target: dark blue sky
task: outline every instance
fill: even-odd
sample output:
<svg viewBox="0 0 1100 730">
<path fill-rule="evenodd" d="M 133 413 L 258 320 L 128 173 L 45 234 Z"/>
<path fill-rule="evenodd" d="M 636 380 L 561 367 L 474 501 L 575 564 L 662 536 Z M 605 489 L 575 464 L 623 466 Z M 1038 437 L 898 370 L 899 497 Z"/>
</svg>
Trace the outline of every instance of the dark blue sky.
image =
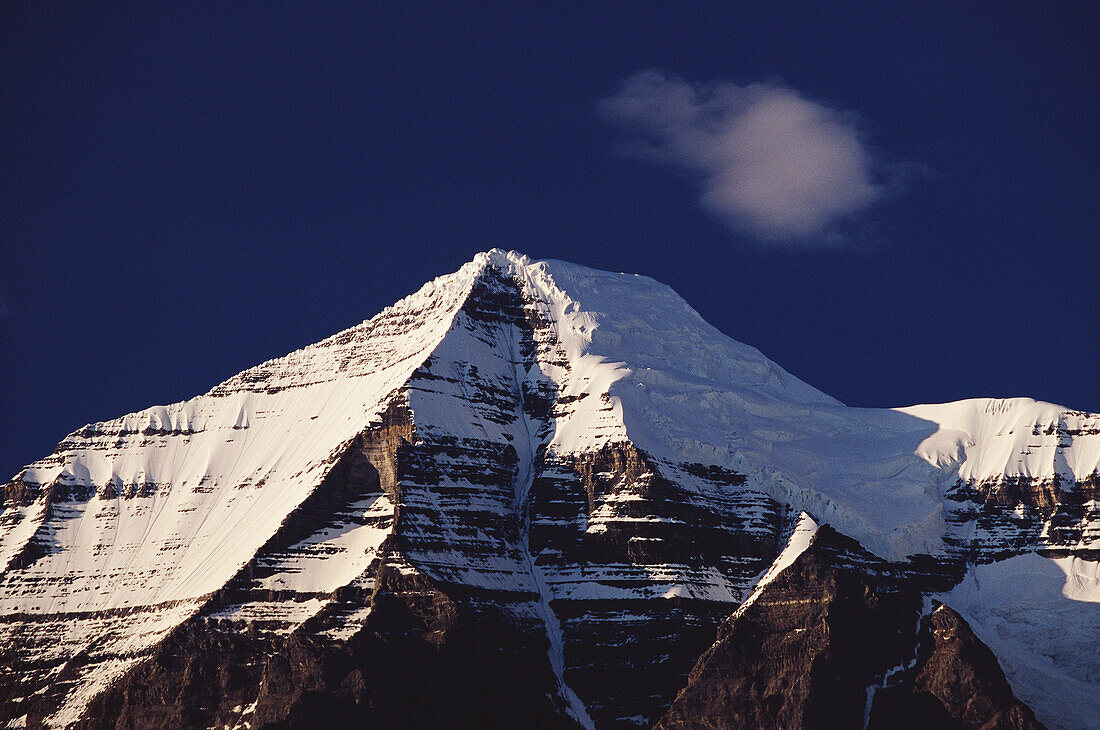
<svg viewBox="0 0 1100 730">
<path fill-rule="evenodd" d="M 1098 249 L 1098 12 L 1095 3 L 911 3 L 809 5 L 583 3 L 572 7 L 514 3 L 457 10 L 416 3 L 370 3 L 320 9 L 312 3 L 114 8 L 9 2 L 0 9 L 0 149 L 0 303 L 0 470 L 6 478 L 80 425 L 197 394 L 236 372 L 352 325 L 490 246 L 652 276 L 671 285 L 717 328 L 758 348 L 795 374 L 852 405 L 889 406 L 981 396 L 1025 395 L 1100 412 L 1100 253 Z M 884 155 L 934 171 L 859 215 L 860 240 L 846 247 L 778 249 L 735 231 L 697 206 L 698 188 L 682 172 L 614 153 L 621 136 L 596 109 L 626 78 L 648 68 L 693 81 L 780 85 L 832 108 L 857 112 L 865 142 Z"/>
</svg>

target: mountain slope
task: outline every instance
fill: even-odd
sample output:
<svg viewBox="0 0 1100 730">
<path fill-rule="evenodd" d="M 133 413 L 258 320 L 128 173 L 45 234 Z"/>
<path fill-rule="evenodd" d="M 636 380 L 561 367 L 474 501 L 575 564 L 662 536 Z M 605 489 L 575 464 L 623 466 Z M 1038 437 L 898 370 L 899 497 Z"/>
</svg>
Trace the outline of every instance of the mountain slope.
<svg viewBox="0 0 1100 730">
<path fill-rule="evenodd" d="M 678 697 L 658 725 L 660 729 L 731 727 L 776 728 L 898 727 L 993 728 L 1040 728 L 1030 709 L 1015 698 L 993 654 L 976 639 L 965 622 L 951 608 L 923 606 L 921 592 L 905 574 L 827 526 L 819 527 L 804 514 L 781 558 L 750 597 L 719 630 L 717 642 L 703 654 Z"/>
<path fill-rule="evenodd" d="M 918 594 L 950 596 L 971 566 L 1038 553 L 1094 567 L 1100 545 L 1100 418 L 1025 399 L 973 401 L 893 410 L 849 409 L 709 326 L 673 291 L 645 277 L 607 273 L 493 250 L 358 326 L 236 376 L 196 399 L 84 427 L 8 483 L 0 516 L 0 626 L 2 719 L 51 726 L 121 727 L 274 726 L 368 718 L 380 725 L 645 727 L 661 718 L 721 625 L 774 564 L 803 510 L 890 564 Z M 1009 667 L 1013 687 L 1047 723 L 1059 725 L 1058 691 L 1026 668 Z M 1050 658 L 1066 681 L 1094 687 L 1100 670 L 1089 657 Z M 966 618 L 980 637 L 998 632 L 988 613 L 974 610 Z M 1011 641 L 1026 642 L 1033 626 L 1024 606 Z M 1076 612 L 1072 627 L 1088 630 L 1087 613 Z M 1072 601 L 1098 600 L 1087 586 Z M 974 588 L 966 606 L 982 606 Z"/>
</svg>

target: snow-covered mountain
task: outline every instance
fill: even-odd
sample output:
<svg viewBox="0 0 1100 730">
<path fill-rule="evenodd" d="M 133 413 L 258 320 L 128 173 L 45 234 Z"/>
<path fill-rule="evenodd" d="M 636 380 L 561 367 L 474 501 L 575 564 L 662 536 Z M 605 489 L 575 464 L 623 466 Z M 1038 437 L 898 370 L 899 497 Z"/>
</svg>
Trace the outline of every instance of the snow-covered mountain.
<svg viewBox="0 0 1100 730">
<path fill-rule="evenodd" d="M 749 621 L 767 622 L 782 641 L 800 629 L 776 630 L 773 605 L 786 605 L 783 590 L 825 597 L 841 616 L 845 593 L 819 589 L 826 583 L 907 597 L 872 604 L 884 631 L 906 635 L 896 651 L 922 659 L 862 667 L 848 682 L 865 725 L 924 692 L 955 713 L 937 691 L 954 644 L 939 641 L 943 629 L 992 649 L 998 660 L 974 666 L 1007 678 L 1012 701 L 991 693 L 989 717 L 1036 718 L 1052 727 L 1100 727 L 1100 656 L 1089 649 L 1100 620 L 1100 417 L 1026 399 L 982 399 L 888 410 L 848 408 L 710 326 L 672 290 L 644 276 L 608 273 L 493 249 L 353 328 L 243 372 L 195 399 L 85 426 L 7 483 L 0 518 L 0 720 L 13 726 L 88 727 L 540 726 L 557 727 L 721 726 L 697 700 L 715 693 L 708 681 L 738 673 Z M 776 682 L 784 663 L 754 665 Z M 794 694 L 778 701 L 790 721 Z M 986 723 L 972 710 L 962 728 Z M 820 726 L 803 707 L 802 726 Z M 932 614 L 933 598 L 951 609 Z"/>
</svg>

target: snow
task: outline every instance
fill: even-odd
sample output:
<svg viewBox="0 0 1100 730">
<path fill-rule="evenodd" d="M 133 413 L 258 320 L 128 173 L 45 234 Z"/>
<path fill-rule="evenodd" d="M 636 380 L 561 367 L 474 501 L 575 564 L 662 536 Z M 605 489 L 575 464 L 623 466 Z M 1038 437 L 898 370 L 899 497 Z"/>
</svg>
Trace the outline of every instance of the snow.
<svg viewBox="0 0 1100 730">
<path fill-rule="evenodd" d="M 938 430 L 919 444 L 916 452 L 932 465 L 943 468 L 957 466 L 959 475 L 964 480 L 984 481 L 1007 476 L 1023 476 L 1047 479 L 1057 476 L 1072 480 L 1080 480 L 1096 472 L 1100 466 L 1100 416 L 1071 411 L 1056 405 L 1026 398 L 997 399 L 977 398 L 952 403 L 914 406 L 897 410 L 937 424 Z"/>
<path fill-rule="evenodd" d="M 314 598 L 301 601 L 257 602 L 238 604 L 226 609 L 208 614 L 212 619 L 227 619 L 245 622 L 270 622 L 274 626 L 270 630 L 278 634 L 288 634 L 305 621 L 320 612 L 331 601 Z"/>
<path fill-rule="evenodd" d="M 1004 474 L 1083 477 L 1096 471 L 1100 457 L 1100 418 L 1025 399 L 983 399 L 891 410 L 848 408 L 790 375 L 755 350 L 716 331 L 671 289 L 646 277 L 600 272 L 557 261 L 534 262 L 518 254 L 494 250 L 480 255 L 454 274 L 437 279 L 363 325 L 250 370 L 192 401 L 147 410 L 94 426 L 95 436 L 70 436 L 68 450 L 27 467 L 22 478 L 38 485 L 52 482 L 150 492 L 152 496 L 123 499 L 100 496 L 70 510 L 54 537 L 63 549 L 35 564 L 40 578 L 64 574 L 74 579 L 0 608 L 31 611 L 92 610 L 175 600 L 217 590 L 324 476 L 332 454 L 361 430 L 428 355 L 457 358 L 453 317 L 477 275 L 491 265 L 520 280 L 554 330 L 555 346 L 569 366 L 541 360 L 541 377 L 552 379 L 564 396 L 578 398 L 554 425 L 550 450 L 563 455 L 628 440 L 661 459 L 719 464 L 748 475 L 750 484 L 829 523 L 889 560 L 938 549 L 945 528 L 942 488 L 954 478 L 985 479 Z M 44 519 L 41 503 L 29 506 L 22 521 L 0 537 L 0 564 L 6 564 Z M 461 412 L 422 405 L 418 421 L 460 435 L 469 429 Z M 99 588 L 104 575 L 114 576 L 107 596 Z M 402 324 L 376 330 L 369 325 L 389 320 Z"/>
<path fill-rule="evenodd" d="M 37 485 L 53 482 L 151 494 L 122 500 L 105 494 L 70 510 L 55 536 L 63 550 L 35 565 L 43 578 L 63 573 L 76 579 L 9 606 L 9 610 L 92 610 L 196 597 L 218 588 L 325 475 L 331 455 L 360 431 L 429 355 L 462 360 L 466 346 L 457 344 L 453 318 L 476 277 L 491 266 L 517 279 L 554 331 L 554 347 L 566 364 L 542 357 L 537 376 L 551 380 L 572 405 L 554 424 L 550 451 L 565 455 L 627 439 L 660 459 L 718 464 L 748 475 L 750 484 L 829 523 L 888 560 L 938 550 L 945 527 L 942 488 L 957 478 L 982 480 L 1007 475 L 1085 477 L 1100 468 L 1100 418 L 1027 399 L 980 399 L 891 410 L 848 408 L 790 375 L 753 348 L 734 341 L 709 325 L 674 291 L 648 277 L 601 272 L 558 261 L 539 261 L 493 249 L 353 329 L 247 371 L 192 401 L 146 410 L 91 427 L 92 436 L 72 435 L 61 453 L 28 466 L 22 478 Z M 29 506 L 20 522 L 0 535 L 0 564 L 7 564 L 45 518 L 42 503 Z M 461 436 L 469 429 L 463 413 L 423 403 L 418 421 Z M 115 576 L 109 596 L 99 589 L 100 576 Z"/>
<path fill-rule="evenodd" d="M 666 563 L 658 565 L 641 565 L 630 563 L 604 563 L 596 565 L 567 564 L 554 566 L 552 570 L 545 570 L 543 580 L 553 600 L 616 600 L 688 597 L 735 604 L 743 591 L 714 567 L 698 567 L 677 563 Z"/>
<path fill-rule="evenodd" d="M 794 563 L 797 558 L 809 548 L 820 525 L 807 512 L 800 512 L 796 525 L 783 549 L 770 566 L 756 582 L 756 584 L 749 595 L 734 613 L 734 618 L 743 614 L 756 600 L 767 585 L 773 581 L 784 570 Z"/>
<path fill-rule="evenodd" d="M 274 590 L 292 589 L 304 593 L 330 593 L 350 582 L 363 572 L 375 557 L 390 529 L 375 527 L 372 523 L 358 524 L 355 518 L 366 519 L 393 518 L 395 505 L 384 494 L 373 498 L 352 504 L 350 512 L 343 521 L 292 546 L 274 562 L 279 571 L 258 580 L 258 587 Z"/>
<path fill-rule="evenodd" d="M 99 492 L 88 502 L 60 503 L 63 516 L 52 536 L 59 550 L 35 563 L 30 573 L 41 582 L 36 593 L 20 595 L 9 588 L 22 575 L 4 574 L 0 612 L 88 611 L 158 603 L 205 595 L 221 587 L 257 550 L 285 518 L 318 485 L 345 443 L 366 427 L 442 339 L 479 269 L 468 265 L 455 274 L 437 280 L 362 325 L 304 349 L 245 371 L 207 393 L 184 403 L 157 407 L 85 428 L 66 439 L 58 453 L 28 466 L 21 475 L 27 483 L 46 485 L 54 481 Z M 42 523 L 43 505 L 36 502 L 4 543 L 0 563 L 5 566 L 30 537 L 30 526 Z M 118 490 L 151 495 L 121 498 L 103 490 L 109 484 Z"/>
<path fill-rule="evenodd" d="M 518 278 L 552 324 L 559 350 L 568 366 L 541 362 L 543 372 L 571 402 L 571 408 L 556 420 L 550 447 L 553 452 L 566 454 L 595 449 L 612 442 L 630 441 L 650 454 L 674 463 L 688 461 L 720 465 L 748 475 L 751 485 L 822 518 L 884 556 L 898 559 L 915 552 L 935 552 L 944 530 L 940 473 L 915 453 L 918 444 L 936 430 L 932 423 L 895 411 L 848 408 L 789 374 L 753 348 L 734 341 L 708 324 L 674 291 L 647 277 L 601 272 L 557 261 L 533 262 L 517 254 L 494 251 L 486 255 L 487 262 Z"/>
<path fill-rule="evenodd" d="M 645 448 L 624 419 L 629 418 L 620 384 L 645 383 L 647 376 L 655 381 L 665 376 L 684 386 L 701 383 L 734 383 L 745 389 L 802 402 L 837 404 L 834 400 L 789 375 L 754 348 L 733 341 L 708 324 L 672 289 L 647 277 L 598 271 L 559 261 L 533 262 L 519 254 L 493 251 L 487 259 L 524 282 L 526 293 L 537 301 L 555 329 L 556 340 L 568 363 L 568 369 L 544 365 L 544 372 L 559 384 L 564 397 L 582 396 L 568 417 L 557 422 L 551 446 L 560 454 L 601 447 L 607 440 L 633 439 Z"/>
<path fill-rule="evenodd" d="M 1016 696 L 1031 707 L 1040 721 L 1051 728 L 1100 729 L 1100 654 L 1095 643 L 1100 634 L 1100 564 L 1071 557 L 1051 559 L 1035 554 L 1025 554 L 992 564 L 974 566 L 961 584 L 937 598 L 963 616 L 978 637 L 995 652 Z"/>
<path fill-rule="evenodd" d="M 748 475 L 750 485 L 819 517 L 886 559 L 898 560 L 917 553 L 939 553 L 946 528 L 944 490 L 958 479 L 987 479 L 1007 475 L 1086 477 L 1100 468 L 1100 417 L 1026 399 L 977 399 L 950 404 L 891 409 L 849 408 L 792 376 L 753 348 L 737 342 L 710 326 L 675 291 L 645 276 L 602 272 L 559 261 L 533 261 L 519 254 L 494 250 L 475 259 L 517 278 L 554 328 L 557 348 L 568 366 L 542 361 L 541 370 L 572 403 L 570 409 L 556 421 L 549 448 L 560 455 L 590 450 L 618 441 L 629 441 L 655 456 L 674 462 L 692 461 L 724 466 Z"/>
<path fill-rule="evenodd" d="M 8 568 L 32 539 L 45 541 L 48 553 L 26 568 L 0 574 L 0 615 L 48 615 L 155 607 L 124 654 L 134 660 L 236 574 L 320 483 L 347 443 L 377 420 L 396 394 L 406 392 L 419 437 L 482 438 L 515 446 L 522 472 L 508 503 L 524 532 L 533 456 L 544 435 L 551 455 L 562 458 L 629 441 L 673 473 L 679 463 L 716 465 L 745 476 L 744 489 L 803 511 L 793 535 L 746 603 L 806 548 L 818 523 L 828 523 L 887 560 L 942 551 L 950 508 L 943 494 L 960 479 L 981 481 L 1016 476 L 1081 480 L 1100 469 L 1100 417 L 1024 398 L 972 400 L 894 409 L 849 408 L 792 376 L 756 350 L 717 331 L 668 287 L 644 276 L 609 273 L 493 249 L 360 324 L 304 349 L 259 365 L 186 402 L 155 407 L 83 428 L 19 475 L 28 485 L 88 490 L 91 499 L 47 503 L 45 498 L 0 515 L 0 567 Z M 1014 684 L 1032 672 L 1082 693 L 1100 681 L 1100 667 L 1067 636 L 1044 628 L 1043 609 L 1067 623 L 1079 644 L 1096 633 L 1096 565 L 1023 556 L 977 569 L 952 596 L 1007 655 Z M 412 554 L 404 570 L 426 570 L 473 586 L 528 591 L 539 597 L 532 607 L 545 624 L 560 692 L 582 724 L 588 716 L 564 681 L 560 629 L 550 605 L 560 599 L 693 597 L 736 603 L 746 591 L 714 568 L 682 565 L 558 565 L 545 571 L 521 551 L 470 561 L 472 538 L 459 516 L 434 526 L 449 548 Z M 318 597 L 361 577 L 388 533 L 394 505 L 382 496 L 358 504 L 333 528 L 309 537 L 279 556 L 260 587 L 310 596 L 284 605 L 246 603 L 226 609 L 226 617 L 304 620 L 325 605 Z M 503 327 L 489 344 L 470 334 L 460 309 L 478 280 L 491 267 L 518 283 L 550 332 L 529 372 L 518 367 L 516 327 Z M 569 407 L 557 408 L 546 435 L 527 416 L 502 426 L 462 390 L 407 389 L 410 376 L 430 360 L 438 371 L 464 384 L 471 368 L 521 401 L 525 387 L 548 384 Z M 642 526 L 673 522 L 668 517 L 620 515 L 619 508 L 642 497 L 613 490 L 578 528 L 598 532 L 617 522 Z M 729 499 L 728 488 L 676 473 L 692 500 L 709 504 Z M 468 511 L 499 510 L 498 496 L 456 482 Z M 734 511 L 747 534 L 767 521 L 748 502 Z M 67 718 L 100 686 L 91 680 L 60 713 Z M 101 634 L 124 633 L 125 621 L 102 619 Z M 56 650 L 74 653 L 88 642 L 73 634 Z M 1024 650 L 1037 640 L 1056 655 L 1030 657 Z M 989 586 L 1005 584 L 1002 604 L 989 599 Z M 1089 524 L 1084 535 L 1100 539 L 1100 528 Z M 1080 707 L 1100 711 L 1088 697 Z M 1028 591 L 1007 592 L 1012 582 Z"/>
</svg>

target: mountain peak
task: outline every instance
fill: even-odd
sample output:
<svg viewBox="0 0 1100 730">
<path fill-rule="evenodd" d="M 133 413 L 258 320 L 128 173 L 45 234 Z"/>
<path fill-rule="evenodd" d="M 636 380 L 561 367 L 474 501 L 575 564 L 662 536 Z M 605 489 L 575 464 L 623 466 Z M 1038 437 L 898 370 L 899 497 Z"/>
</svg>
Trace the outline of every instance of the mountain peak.
<svg viewBox="0 0 1100 730">
<path fill-rule="evenodd" d="M 848 408 L 708 324 L 674 290 L 645 276 L 611 273 L 493 248 L 361 323 L 309 346 L 244 371 L 198 397 L 83 427 L 6 484 L 0 520 L 0 641 L 17 650 L 17 684 L 0 686 L 17 714 L 36 713 L 47 725 L 66 726 L 149 689 L 143 666 L 164 667 L 212 642 L 273 677 L 301 660 L 268 666 L 254 658 L 291 650 L 287 635 L 381 657 L 423 656 L 422 640 L 470 650 L 431 654 L 443 673 L 431 692 L 460 681 L 471 724 L 500 725 L 506 708 L 585 727 L 656 722 L 718 626 L 764 577 L 786 569 L 781 556 L 800 515 L 844 535 L 929 593 L 955 584 L 969 565 L 1037 551 L 1090 559 L 1100 552 L 1100 419 L 1028 400 L 983 400 L 892 410 Z M 230 687 L 209 687 L 221 704 L 205 725 L 240 725 L 249 706 L 272 723 L 285 721 L 285 699 L 265 698 L 260 673 Z M 496 681 L 529 685 L 532 693 L 495 704 L 465 668 L 485 630 L 524 663 L 485 665 Z M 388 687 L 396 664 L 366 661 L 355 669 L 372 689 L 348 706 L 387 708 L 395 725 L 414 721 Z M 350 684 L 301 691 L 341 696 Z M 424 707 L 445 712 L 442 696 L 424 698 Z M 640 663 L 636 652 L 665 659 Z"/>
<path fill-rule="evenodd" d="M 480 265 L 490 265 L 505 270 L 509 270 L 514 265 L 525 266 L 531 264 L 531 259 L 526 255 L 511 249 L 507 251 L 499 248 L 493 248 L 486 251 L 477 253 L 472 260 L 472 262 Z"/>
</svg>

